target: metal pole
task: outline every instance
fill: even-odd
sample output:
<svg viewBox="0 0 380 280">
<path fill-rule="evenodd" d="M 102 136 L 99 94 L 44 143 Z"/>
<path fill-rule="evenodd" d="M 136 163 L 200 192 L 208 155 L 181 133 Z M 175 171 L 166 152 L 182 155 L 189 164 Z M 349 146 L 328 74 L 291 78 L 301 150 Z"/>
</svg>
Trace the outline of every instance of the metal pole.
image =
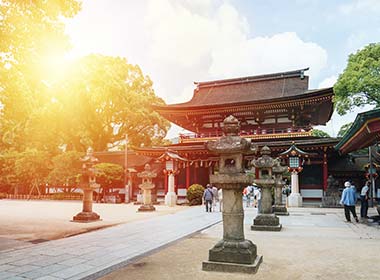
<svg viewBox="0 0 380 280">
<path fill-rule="evenodd" d="M 373 170 L 372 153 L 372 148 L 370 145 L 368 150 L 369 152 L 369 169 L 370 183 L 369 196 L 370 198 L 369 203 L 369 207 L 373 207 L 373 191 L 375 186 L 374 185 Z"/>
<path fill-rule="evenodd" d="M 125 203 L 129 203 L 130 201 L 129 186 L 129 182 L 127 182 L 128 170 L 128 143 L 129 143 L 128 139 L 128 135 L 126 133 L 125 138 L 125 142 L 124 159 L 124 163 L 125 171 L 124 178 L 125 196 Z"/>
</svg>

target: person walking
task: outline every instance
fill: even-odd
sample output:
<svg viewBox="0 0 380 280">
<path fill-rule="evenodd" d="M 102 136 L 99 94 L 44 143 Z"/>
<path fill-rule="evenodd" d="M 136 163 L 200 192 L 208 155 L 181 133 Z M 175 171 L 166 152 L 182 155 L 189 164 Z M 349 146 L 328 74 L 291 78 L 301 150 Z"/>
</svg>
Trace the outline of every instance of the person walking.
<svg viewBox="0 0 380 280">
<path fill-rule="evenodd" d="M 344 206 L 344 211 L 346 219 L 347 222 L 351 222 L 350 213 L 351 212 L 357 223 L 358 222 L 359 222 L 358 218 L 356 214 L 356 210 L 355 207 L 357 198 L 356 196 L 356 192 L 354 188 L 351 188 L 351 183 L 348 181 L 344 183 L 345 188 L 342 193 L 341 201 L 340 201 Z"/>
<path fill-rule="evenodd" d="M 206 212 L 210 212 L 212 211 L 212 207 L 213 193 L 210 184 L 207 184 L 207 188 L 205 190 L 203 194 L 203 199 L 205 204 L 206 210 Z"/>
<path fill-rule="evenodd" d="M 218 190 L 216 186 L 212 186 L 211 191 L 212 189 L 213 197 L 212 205 L 213 207 L 213 211 L 216 211 L 216 205 L 219 199 L 218 198 Z"/>
<path fill-rule="evenodd" d="M 360 195 L 361 203 L 360 214 L 362 219 L 368 219 L 368 209 L 369 191 L 369 187 L 370 183 L 368 180 L 362 188 Z"/>
<path fill-rule="evenodd" d="M 223 210 L 223 192 L 221 187 L 218 191 L 219 207 L 219 211 L 222 212 Z"/>
</svg>

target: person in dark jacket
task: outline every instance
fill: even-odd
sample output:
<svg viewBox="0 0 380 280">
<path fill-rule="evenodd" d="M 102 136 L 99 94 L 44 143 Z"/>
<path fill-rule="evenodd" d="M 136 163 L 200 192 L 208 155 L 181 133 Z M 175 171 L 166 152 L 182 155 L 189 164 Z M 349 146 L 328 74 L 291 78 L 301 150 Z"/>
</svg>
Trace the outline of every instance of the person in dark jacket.
<svg viewBox="0 0 380 280">
<path fill-rule="evenodd" d="M 205 190 L 203 194 L 203 200 L 205 204 L 206 208 L 206 212 L 211 212 L 212 210 L 213 192 L 210 184 L 208 184 L 206 189 Z"/>
</svg>

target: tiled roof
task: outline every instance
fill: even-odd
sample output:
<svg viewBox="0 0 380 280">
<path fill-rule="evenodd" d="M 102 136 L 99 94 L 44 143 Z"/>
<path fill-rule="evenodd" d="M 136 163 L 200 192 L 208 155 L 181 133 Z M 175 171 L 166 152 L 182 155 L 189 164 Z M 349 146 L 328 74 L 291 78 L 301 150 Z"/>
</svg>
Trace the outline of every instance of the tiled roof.
<svg viewBox="0 0 380 280">
<path fill-rule="evenodd" d="M 191 100 L 188 102 L 157 107 L 193 107 L 213 105 L 212 106 L 231 104 L 237 103 L 254 102 L 284 98 L 295 97 L 313 91 L 308 91 L 308 76 L 304 76 L 304 71 L 308 69 L 303 69 L 299 70 L 265 75 L 247 77 L 232 79 L 203 82 L 196 82 L 197 87 Z"/>
</svg>

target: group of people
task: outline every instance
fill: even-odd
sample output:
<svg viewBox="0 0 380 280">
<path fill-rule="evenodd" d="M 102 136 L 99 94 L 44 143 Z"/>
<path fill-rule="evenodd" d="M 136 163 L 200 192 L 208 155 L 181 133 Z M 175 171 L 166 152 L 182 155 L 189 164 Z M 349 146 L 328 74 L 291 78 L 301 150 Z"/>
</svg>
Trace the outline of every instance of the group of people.
<svg viewBox="0 0 380 280">
<path fill-rule="evenodd" d="M 216 211 L 217 205 L 219 202 L 219 210 L 221 213 L 223 207 L 222 202 L 223 204 L 223 198 L 222 189 L 218 189 L 210 184 L 207 184 L 207 186 L 203 194 L 203 204 L 204 202 L 206 208 L 206 212 L 209 212 Z"/>
<path fill-rule="evenodd" d="M 261 191 L 258 187 L 250 185 L 243 189 L 243 196 L 245 197 L 246 201 L 246 207 L 250 207 L 252 203 L 251 202 L 252 198 L 253 200 L 253 206 L 256 208 L 261 209 Z"/>
<path fill-rule="evenodd" d="M 351 217 L 350 213 L 352 214 L 357 223 L 359 220 L 356 213 L 355 205 L 356 206 L 357 199 L 356 188 L 351 182 L 347 181 L 344 184 L 345 188 L 342 193 L 341 201 L 340 201 L 344 208 L 345 217 L 347 222 L 351 222 Z M 368 208 L 369 192 L 369 188 L 370 182 L 366 182 L 362 188 L 360 194 L 361 207 L 360 210 L 360 215 L 362 219 L 368 219 Z"/>
</svg>

